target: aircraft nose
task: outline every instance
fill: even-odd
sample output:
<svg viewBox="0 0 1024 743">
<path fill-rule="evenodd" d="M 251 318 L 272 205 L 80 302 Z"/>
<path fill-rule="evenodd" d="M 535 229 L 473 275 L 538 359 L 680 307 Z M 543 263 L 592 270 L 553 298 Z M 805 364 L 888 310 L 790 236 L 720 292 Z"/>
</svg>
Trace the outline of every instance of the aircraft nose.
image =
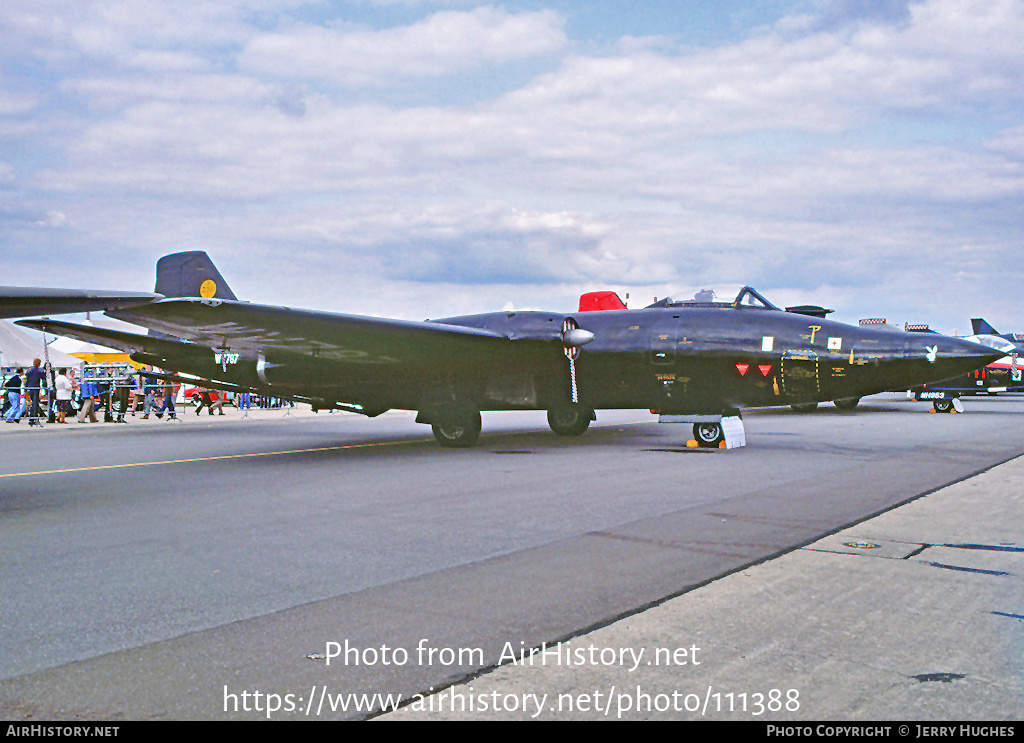
<svg viewBox="0 0 1024 743">
<path fill-rule="evenodd" d="M 952 343 L 950 344 L 949 355 L 954 357 L 967 359 L 978 360 L 978 366 L 985 365 L 1002 357 L 1007 354 L 985 345 L 957 338 L 951 338 Z"/>
<path fill-rule="evenodd" d="M 923 351 L 926 361 L 924 372 L 930 379 L 924 381 L 929 384 L 968 374 L 1002 356 L 1003 355 L 986 346 L 959 338 L 935 335 L 925 340 L 923 349 L 915 343 L 914 355 Z"/>
<path fill-rule="evenodd" d="M 952 373 L 950 376 L 966 373 L 984 366 L 1006 355 L 987 346 L 963 339 L 947 337 L 935 338 L 933 345 L 926 347 L 926 355 L 932 363 Z"/>
</svg>

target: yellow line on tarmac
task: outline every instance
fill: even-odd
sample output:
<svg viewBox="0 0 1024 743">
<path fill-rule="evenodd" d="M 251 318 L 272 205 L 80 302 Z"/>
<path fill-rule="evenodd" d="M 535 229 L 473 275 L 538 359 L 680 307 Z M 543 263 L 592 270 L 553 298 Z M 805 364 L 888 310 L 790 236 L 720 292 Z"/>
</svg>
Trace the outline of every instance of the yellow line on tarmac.
<svg viewBox="0 0 1024 743">
<path fill-rule="evenodd" d="M 106 465 L 16 473 L 0 474 L 0 479 L 41 475 L 56 474 L 139 467 L 244 458 L 285 455 L 303 453 L 319 452 L 417 443 L 429 440 L 430 439 L 403 439 L 392 441 L 375 442 L 289 450 L 222 455 L 171 460 Z M 613 427 L 617 425 L 634 425 L 650 421 L 635 421 L 597 425 L 593 427 Z"/>
<path fill-rule="evenodd" d="M 241 458 L 258 457 L 341 450 L 416 443 L 426 439 L 409 439 L 403 440 L 376 442 L 290 450 L 222 455 L 172 460 L 116 464 L 18 473 L 0 474 L 0 479 L 5 478 L 22 477 L 38 475 L 57 474 L 112 469 L 209 461 Z"/>
</svg>

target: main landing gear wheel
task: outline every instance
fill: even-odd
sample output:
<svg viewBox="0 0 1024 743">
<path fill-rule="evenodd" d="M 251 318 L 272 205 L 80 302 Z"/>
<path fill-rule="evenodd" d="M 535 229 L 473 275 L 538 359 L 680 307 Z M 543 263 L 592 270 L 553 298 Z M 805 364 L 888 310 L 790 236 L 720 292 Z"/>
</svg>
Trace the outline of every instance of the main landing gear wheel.
<svg viewBox="0 0 1024 743">
<path fill-rule="evenodd" d="M 713 422 L 707 422 L 705 423 L 694 423 L 693 430 L 694 437 L 700 447 L 705 448 L 719 448 L 719 443 L 725 440 L 721 424 Z"/>
<path fill-rule="evenodd" d="M 593 417 L 593 410 L 577 405 L 549 409 L 547 413 L 547 421 L 552 431 L 556 434 L 562 436 L 579 436 L 587 430 Z"/>
<path fill-rule="evenodd" d="M 466 410 L 457 412 L 451 412 L 447 414 L 437 422 L 432 424 L 432 431 L 435 438 L 441 446 L 451 448 L 464 448 L 471 447 L 478 440 L 481 429 L 481 418 L 479 410 Z"/>
<path fill-rule="evenodd" d="M 952 400 L 942 399 L 937 399 L 933 401 L 933 406 L 936 412 L 941 413 L 948 413 L 952 412 L 954 406 Z"/>
<path fill-rule="evenodd" d="M 805 413 L 814 411 L 818 406 L 818 402 L 812 402 L 810 403 L 797 403 L 791 404 L 791 408 L 796 412 Z"/>
<path fill-rule="evenodd" d="M 860 401 L 861 397 L 852 397 L 850 398 L 845 398 L 833 400 L 835 407 L 841 410 L 852 410 L 856 408 Z"/>
</svg>

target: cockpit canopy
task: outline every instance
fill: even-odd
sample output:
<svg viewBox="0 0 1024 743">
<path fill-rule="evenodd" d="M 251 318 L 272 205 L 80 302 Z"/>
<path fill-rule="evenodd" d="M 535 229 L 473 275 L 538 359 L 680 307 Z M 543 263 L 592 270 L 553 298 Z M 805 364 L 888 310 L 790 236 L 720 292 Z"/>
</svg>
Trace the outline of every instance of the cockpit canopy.
<svg viewBox="0 0 1024 743">
<path fill-rule="evenodd" d="M 693 299 L 687 300 L 675 301 L 670 297 L 662 298 L 646 308 L 677 307 L 740 307 L 755 308 L 779 311 L 779 309 L 750 286 L 744 286 L 732 302 L 718 301 L 714 291 L 710 289 L 702 289 L 697 292 Z"/>
<path fill-rule="evenodd" d="M 986 334 L 968 336 L 967 339 L 994 349 L 1008 354 L 1018 350 L 1016 345 L 1004 339 L 997 336 Z"/>
</svg>

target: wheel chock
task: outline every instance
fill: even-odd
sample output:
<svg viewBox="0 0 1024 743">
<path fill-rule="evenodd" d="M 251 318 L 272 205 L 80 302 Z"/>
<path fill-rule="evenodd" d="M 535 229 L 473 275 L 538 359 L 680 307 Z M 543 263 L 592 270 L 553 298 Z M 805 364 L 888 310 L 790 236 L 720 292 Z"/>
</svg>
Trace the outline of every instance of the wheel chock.
<svg viewBox="0 0 1024 743">
<path fill-rule="evenodd" d="M 736 410 L 734 415 L 708 414 L 659 414 L 659 423 L 685 423 L 694 424 L 693 438 L 686 440 L 686 448 L 703 448 L 697 436 L 708 439 L 707 443 L 702 445 L 709 448 L 728 449 L 745 446 L 745 432 L 740 413 Z M 709 429 L 708 436 L 704 437 L 704 432 L 698 429 L 698 424 L 713 424 L 718 424 L 718 436 L 712 436 L 713 430 Z M 715 438 L 721 439 L 712 443 Z"/>
</svg>

